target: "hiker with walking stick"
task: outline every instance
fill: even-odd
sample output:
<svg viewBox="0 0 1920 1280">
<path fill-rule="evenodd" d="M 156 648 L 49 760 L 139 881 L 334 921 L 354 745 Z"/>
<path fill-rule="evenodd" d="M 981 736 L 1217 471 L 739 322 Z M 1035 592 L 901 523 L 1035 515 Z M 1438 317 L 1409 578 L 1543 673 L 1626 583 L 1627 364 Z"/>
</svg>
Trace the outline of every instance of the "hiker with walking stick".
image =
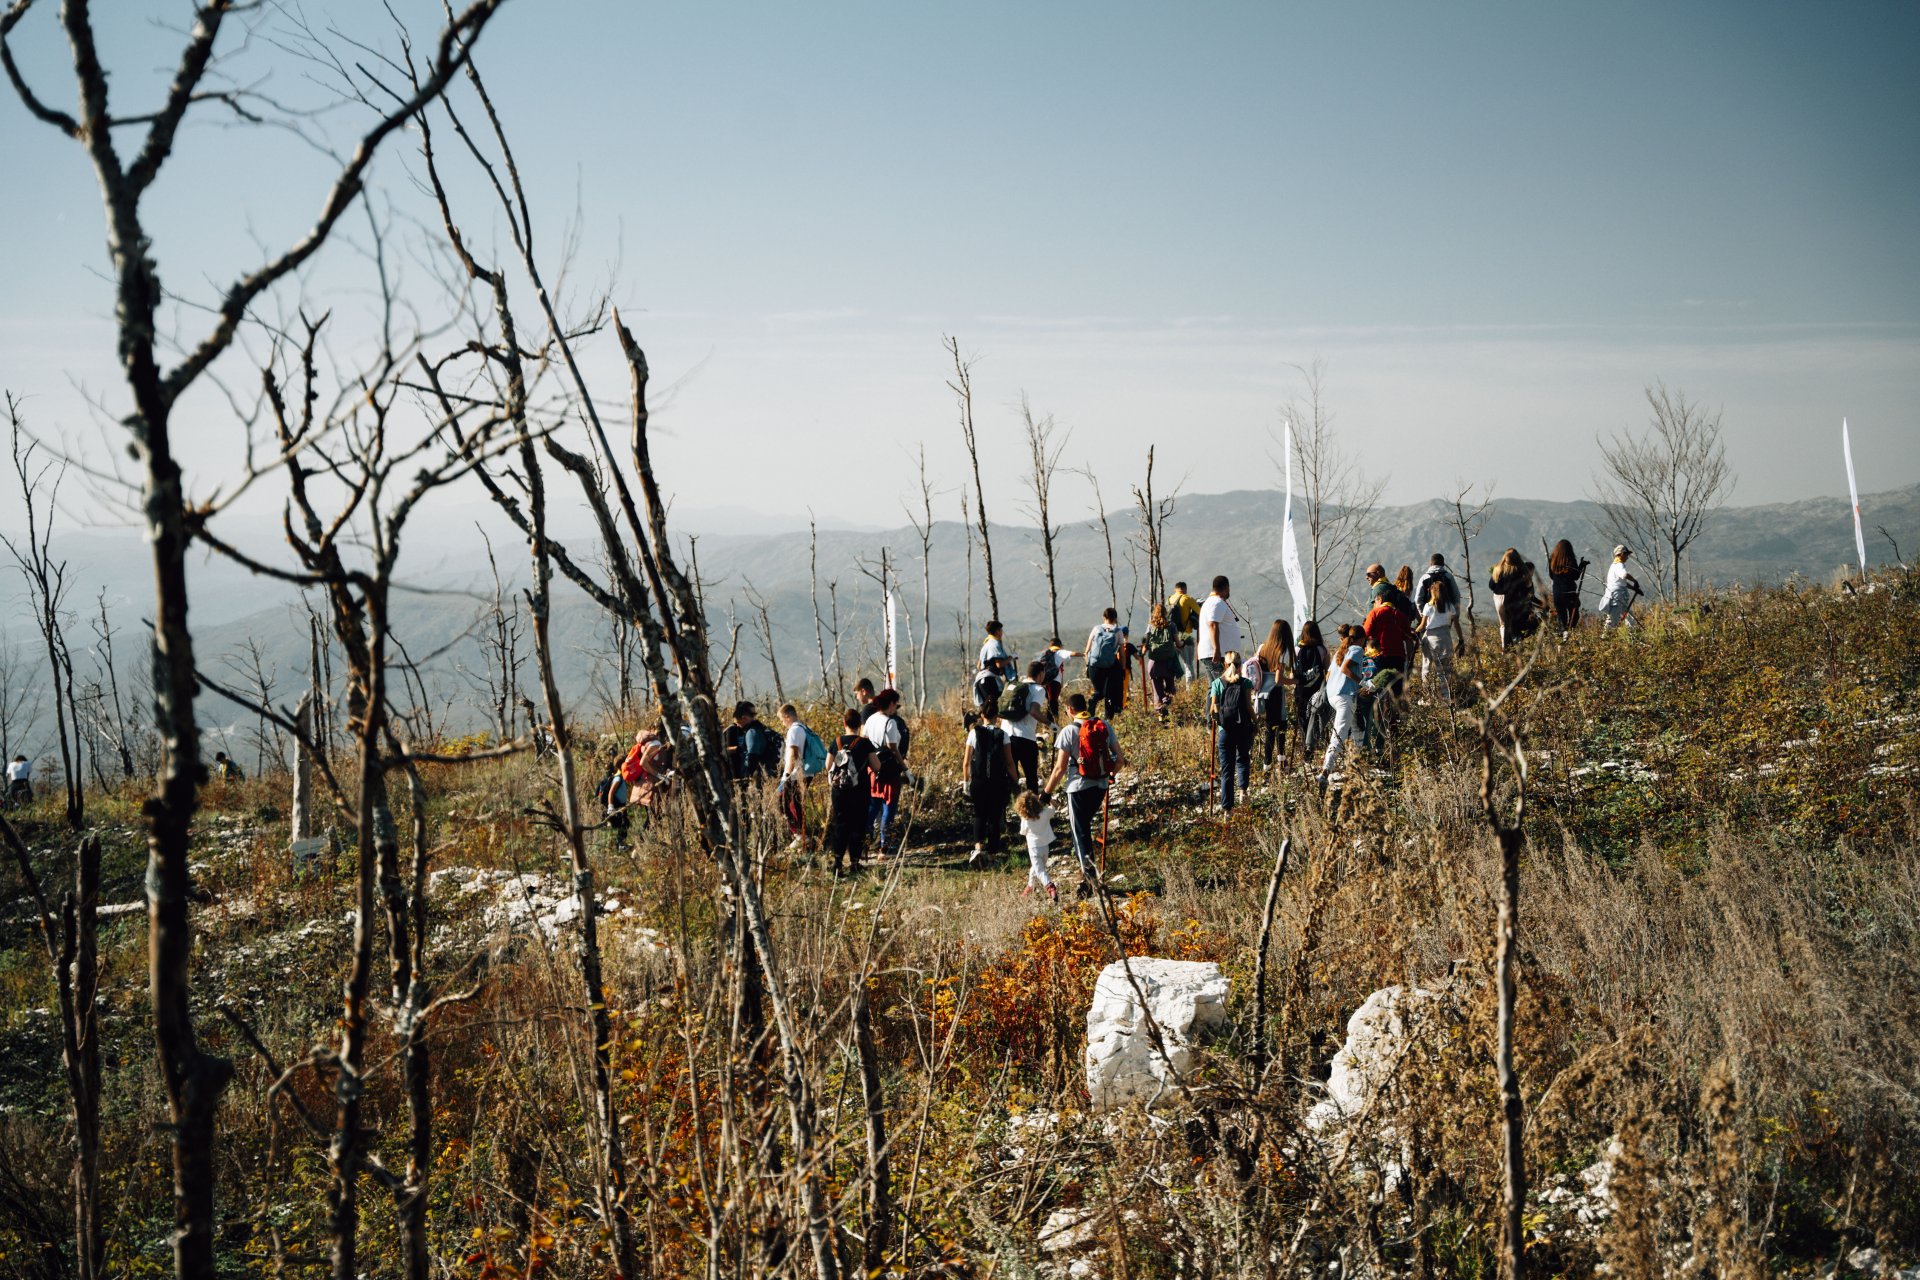
<svg viewBox="0 0 1920 1280">
<path fill-rule="evenodd" d="M 1056 759 L 1045 790 L 1052 794 L 1065 782 L 1074 851 L 1082 874 L 1079 897 L 1091 897 L 1100 872 L 1096 869 L 1093 824 L 1105 807 L 1110 780 L 1117 769 L 1125 765 L 1118 739 L 1112 727 L 1089 712 L 1087 695 L 1075 692 L 1065 700 L 1072 719 L 1060 729 L 1055 741 Z"/>
</svg>

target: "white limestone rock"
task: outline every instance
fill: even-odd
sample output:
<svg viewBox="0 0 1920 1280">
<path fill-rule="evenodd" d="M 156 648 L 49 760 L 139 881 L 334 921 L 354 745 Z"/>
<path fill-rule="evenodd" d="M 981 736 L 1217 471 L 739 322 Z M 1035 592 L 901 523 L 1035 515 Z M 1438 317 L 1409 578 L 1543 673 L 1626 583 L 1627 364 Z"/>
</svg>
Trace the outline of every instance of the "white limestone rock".
<svg viewBox="0 0 1920 1280">
<path fill-rule="evenodd" d="M 1134 1102 L 1153 1103 L 1174 1095 L 1176 1072 L 1182 1079 L 1194 1069 L 1193 1045 L 1210 1029 L 1226 1025 L 1229 983 L 1215 963 L 1146 958 L 1111 963 L 1098 977 L 1088 1013 L 1087 1086 L 1093 1108 L 1100 1111 Z M 1165 1055 L 1154 1049 L 1134 983 L 1146 999 L 1146 1005 L 1165 1042 Z"/>
<path fill-rule="evenodd" d="M 1374 992 L 1349 1019 L 1345 1043 L 1332 1061 L 1326 1088 L 1327 1097 L 1309 1109 L 1305 1122 L 1310 1130 L 1320 1133 L 1363 1114 L 1381 1087 L 1389 1082 L 1408 1049 L 1408 1022 L 1417 1017 L 1435 1000 L 1434 992 L 1393 986 Z"/>
</svg>

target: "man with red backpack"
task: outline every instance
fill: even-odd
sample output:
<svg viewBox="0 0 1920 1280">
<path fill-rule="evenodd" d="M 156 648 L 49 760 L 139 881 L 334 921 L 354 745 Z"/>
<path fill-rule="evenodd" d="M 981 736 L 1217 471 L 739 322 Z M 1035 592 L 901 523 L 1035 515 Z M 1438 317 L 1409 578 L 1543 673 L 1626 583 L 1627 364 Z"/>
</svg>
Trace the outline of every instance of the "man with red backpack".
<svg viewBox="0 0 1920 1280">
<path fill-rule="evenodd" d="M 1082 872 L 1080 896 L 1089 897 L 1098 878 L 1095 859 L 1093 826 L 1099 821 L 1112 776 L 1124 763 L 1118 739 L 1112 727 L 1089 712 L 1087 696 L 1074 692 L 1066 701 L 1073 718 L 1061 728 L 1056 738 L 1056 761 L 1045 790 L 1052 793 L 1065 780 L 1074 851 Z"/>
</svg>

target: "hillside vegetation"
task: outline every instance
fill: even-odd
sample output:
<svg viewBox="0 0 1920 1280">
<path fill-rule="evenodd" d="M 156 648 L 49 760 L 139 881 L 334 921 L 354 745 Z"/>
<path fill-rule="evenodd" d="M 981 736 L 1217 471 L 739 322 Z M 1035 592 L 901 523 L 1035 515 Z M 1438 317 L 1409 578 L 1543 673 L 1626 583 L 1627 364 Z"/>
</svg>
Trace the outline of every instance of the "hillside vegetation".
<svg viewBox="0 0 1920 1280">
<path fill-rule="evenodd" d="M 959 788 L 960 699 L 917 716 L 906 856 L 838 881 L 815 853 L 790 851 L 769 797 L 756 808 L 757 857 L 786 991 L 797 1007 L 816 1150 L 791 1149 L 775 1034 L 738 1002 L 729 895 L 677 809 L 623 837 L 594 832 L 628 1205 L 652 1275 L 815 1275 L 798 1189 L 803 1171 L 823 1180 L 841 1274 L 856 1275 L 878 1229 L 888 1276 L 1487 1276 L 1497 1260 L 1501 1165 L 1492 957 L 1501 862 L 1482 807 L 1481 718 L 1491 715 L 1526 759 L 1517 1049 L 1526 1116 L 1528 1266 L 1538 1275 L 1848 1275 L 1865 1247 L 1892 1262 L 1920 1255 L 1920 577 L 1887 575 L 1860 594 L 1791 588 L 1702 596 L 1623 635 L 1585 629 L 1463 659 L 1456 702 L 1418 692 L 1384 759 L 1350 770 L 1323 796 L 1297 765 L 1258 776 L 1251 801 L 1226 820 L 1207 809 L 1207 733 L 1195 690 L 1183 689 L 1169 726 L 1131 709 L 1116 722 L 1130 761 L 1113 794 L 1107 875 L 1110 905 L 1020 897 L 1025 855 L 974 867 Z M 594 1174 L 599 1151 L 564 847 L 543 814 L 558 801 L 548 762 L 521 756 L 420 768 L 434 839 L 426 913 L 435 977 L 472 996 L 433 1011 L 429 1231 L 439 1276 L 611 1275 Z M 239 1067 L 220 1112 L 220 1250 L 226 1274 L 306 1276 L 325 1272 L 326 1157 L 296 1111 L 331 1115 L 322 1045 L 333 1032 L 350 930 L 353 841 L 303 876 L 286 855 L 284 778 L 209 786 L 196 830 L 198 1020 L 209 1046 Z M 0 968 L 0 1275 L 65 1275 L 70 1132 L 49 963 L 25 896 L 9 887 Z M 1089 1112 L 1082 1063 L 1093 978 L 1121 950 L 1219 962 L 1232 982 L 1230 1033 L 1210 1043 L 1192 1087 L 1158 1111 Z M 165 1272 L 172 1210 L 146 1004 L 143 914 L 101 920 L 108 1274 Z M 1334 1136 L 1304 1125 L 1356 1007 L 1394 984 L 1430 993 L 1370 1107 Z M 397 1035 L 382 1014 L 367 1053 L 366 1120 L 386 1169 L 409 1163 Z M 137 902 L 145 856 L 133 790 L 96 804 L 105 839 L 102 901 Z M 72 845 L 47 799 L 17 823 L 43 883 L 71 880 Z M 364 1275 L 396 1274 L 398 1217 L 371 1185 L 360 1230 Z M 888 1221 L 878 1224 L 868 1141 L 877 1110 L 889 1159 Z M 1255 981 L 1267 894 L 1286 841 L 1265 966 L 1264 1023 L 1256 1021 Z M 1491 787 L 1508 810 L 1522 781 L 1496 760 Z M 604 723 L 596 761 L 630 739 L 634 724 Z M 827 734 L 839 709 L 813 706 L 805 718 Z"/>
</svg>

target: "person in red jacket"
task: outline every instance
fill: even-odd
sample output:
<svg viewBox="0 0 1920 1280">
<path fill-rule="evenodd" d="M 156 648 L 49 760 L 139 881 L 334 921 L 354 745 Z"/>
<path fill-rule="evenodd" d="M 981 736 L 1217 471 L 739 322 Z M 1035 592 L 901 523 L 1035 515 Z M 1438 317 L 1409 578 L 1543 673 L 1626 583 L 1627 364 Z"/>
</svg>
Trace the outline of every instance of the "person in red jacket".
<svg viewBox="0 0 1920 1280">
<path fill-rule="evenodd" d="M 1387 580 L 1383 566 L 1375 563 L 1367 571 L 1374 603 L 1362 626 L 1368 642 L 1378 653 L 1376 666 L 1380 669 L 1405 673 L 1411 646 L 1412 629 L 1418 615 L 1403 592 Z"/>
</svg>

